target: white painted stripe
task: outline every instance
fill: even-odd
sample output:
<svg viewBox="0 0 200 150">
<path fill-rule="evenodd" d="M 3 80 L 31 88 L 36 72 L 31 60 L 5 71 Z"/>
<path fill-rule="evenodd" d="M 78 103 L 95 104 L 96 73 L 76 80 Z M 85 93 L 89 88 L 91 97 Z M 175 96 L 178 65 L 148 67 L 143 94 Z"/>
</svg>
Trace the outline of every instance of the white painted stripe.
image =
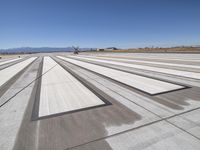
<svg viewBox="0 0 200 150">
<path fill-rule="evenodd" d="M 43 73 L 42 74 L 46 73 L 50 68 L 51 70 L 54 66 L 59 65 L 49 57 L 44 57 L 43 62 L 43 69 L 42 67 L 43 71 L 42 70 Z"/>
<path fill-rule="evenodd" d="M 5 83 L 10 79 L 13 77 L 23 69 L 36 59 L 38 57 L 32 57 L 28 59 L 23 61 L 11 66 L 0 71 L 0 86 L 1 86 Z"/>
<path fill-rule="evenodd" d="M 130 64 L 126 63 L 118 62 L 103 60 L 87 58 L 80 58 L 82 59 L 89 60 L 89 59 L 93 61 L 105 63 L 116 65 L 118 65 L 122 66 L 135 68 L 140 69 L 151 71 L 153 71 L 163 73 L 179 76 L 191 78 L 196 79 L 200 79 L 200 73 L 191 72 L 187 71 L 183 71 L 171 69 L 162 68 L 158 67 L 154 67 L 142 65 Z"/>
<path fill-rule="evenodd" d="M 123 53 L 123 55 L 118 53 L 119 54 L 115 53 L 112 53 L 112 55 L 108 53 L 109 54 L 105 54 L 105 53 L 98 56 L 102 57 L 101 56 L 105 57 L 103 56 L 110 57 L 115 57 L 132 59 L 136 58 L 141 59 L 146 59 L 159 60 L 163 61 L 161 60 L 168 60 L 183 61 L 196 62 L 200 62 L 200 58 L 199 60 L 200 55 L 198 54 L 171 54 L 173 53 L 169 54 L 165 53 L 160 54 L 146 53 Z"/>
<path fill-rule="evenodd" d="M 0 62 L 5 62 L 3 61 L 11 60 L 11 58 L 6 58 L 4 59 L 0 59 Z"/>
<path fill-rule="evenodd" d="M 16 61 L 21 59 L 22 58 L 18 58 L 14 59 L 8 60 L 1 62 L 0 61 L 0 65 L 6 64 L 12 62 Z"/>
<path fill-rule="evenodd" d="M 135 59 L 133 58 L 146 59 L 159 60 L 163 61 L 161 60 L 169 60 L 176 61 L 191 62 L 200 62 L 200 60 L 198 59 L 190 59 L 183 57 L 183 59 L 174 58 L 170 58 L 159 56 L 155 57 L 149 56 L 151 57 L 147 56 L 149 57 L 139 57 L 135 56 L 137 57 L 123 57 L 126 58 L 130 58 Z"/>
<path fill-rule="evenodd" d="M 103 75 L 113 79 L 120 82 L 138 89 L 148 93 L 151 94 L 156 94 L 173 90 L 183 88 L 182 86 L 154 79 L 137 75 L 124 72 L 113 69 L 92 64 L 76 60 L 60 56 L 57 56 L 57 57 L 72 63 L 85 68 Z"/>
<path fill-rule="evenodd" d="M 59 113 L 71 111 L 86 108 L 100 105 L 105 104 L 105 103 L 87 88 L 69 73 L 59 65 L 52 59 L 49 57 L 44 57 L 43 66 L 43 73 L 47 72 L 46 71 L 46 68 L 50 68 L 50 66 L 55 66 L 55 67 L 42 76 L 41 87 L 40 96 L 39 113 L 39 117 L 51 115 Z"/>
<path fill-rule="evenodd" d="M 81 56 L 83 57 L 79 57 L 77 58 L 86 59 L 91 58 L 91 60 L 94 59 L 104 59 L 108 60 L 121 61 L 127 62 L 131 62 L 135 63 L 134 62 L 151 64 L 160 65 L 172 66 L 177 67 L 183 67 L 195 69 L 200 69 L 200 66 L 193 65 L 179 64 L 174 63 L 158 62 L 150 61 L 144 60 L 146 61 L 140 60 L 132 60 L 128 59 L 114 58 L 103 57 L 89 56 L 83 56 L 85 57 Z M 75 56 L 71 56 L 69 57 L 73 57 Z"/>
</svg>

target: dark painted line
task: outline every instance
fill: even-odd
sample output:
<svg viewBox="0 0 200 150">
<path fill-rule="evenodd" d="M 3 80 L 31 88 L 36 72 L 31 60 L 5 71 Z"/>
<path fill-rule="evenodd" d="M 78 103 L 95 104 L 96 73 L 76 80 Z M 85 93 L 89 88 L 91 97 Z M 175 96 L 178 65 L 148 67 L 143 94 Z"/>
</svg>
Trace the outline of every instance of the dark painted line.
<svg viewBox="0 0 200 150">
<path fill-rule="evenodd" d="M 33 121 L 37 121 L 40 120 L 47 119 L 60 116 L 69 114 L 79 112 L 93 109 L 102 107 L 112 105 L 110 104 L 101 104 L 103 105 L 99 105 L 83 108 L 70 111 L 63 112 L 50 115 L 38 117 L 31 120 Z"/>
<path fill-rule="evenodd" d="M 164 92 L 161 92 L 157 94 L 153 94 L 152 96 L 155 96 L 164 94 L 173 92 L 180 91 L 186 89 L 192 88 L 193 87 L 186 86 L 185 87 L 178 89 L 176 89 Z"/>
<path fill-rule="evenodd" d="M 155 78 L 154 77 L 150 77 L 143 75 L 135 73 L 128 71 L 123 70 L 121 69 L 113 68 L 109 66 L 99 65 L 101 64 L 96 64 L 92 62 L 84 61 L 83 62 L 89 63 L 100 66 L 116 70 L 128 73 L 135 75 L 137 75 L 153 79 L 168 83 L 175 84 L 183 87 L 181 88 L 172 90 L 161 92 L 160 92 L 153 94 L 147 92 L 132 86 L 126 84 L 111 78 L 101 74 L 93 71 L 89 69 L 83 67 L 70 62 L 62 59 L 60 57 L 59 59 L 61 60 L 69 63 L 76 66 L 88 71 L 100 76 L 104 76 L 103 77 L 113 81 L 119 83 L 124 86 L 135 89 L 136 90 L 151 96 L 155 96 L 168 93 L 180 90 L 182 90 L 186 89 L 191 88 L 191 87 L 183 85 L 178 83 L 174 83 L 169 81 L 164 80 Z M 81 61 L 83 60 L 81 60 L 74 58 L 76 60 Z M 70 59 L 74 59 L 72 58 L 70 57 Z"/>
<path fill-rule="evenodd" d="M 41 83 L 41 78 L 43 74 L 42 73 L 43 67 L 43 63 L 44 57 L 42 57 L 42 60 L 39 65 L 38 77 L 37 78 L 36 84 L 35 86 L 37 87 L 36 90 L 35 98 L 32 110 L 31 120 L 36 119 L 37 119 L 38 114 L 39 110 L 39 100 L 37 99 L 40 99 L 40 95 Z"/>
</svg>

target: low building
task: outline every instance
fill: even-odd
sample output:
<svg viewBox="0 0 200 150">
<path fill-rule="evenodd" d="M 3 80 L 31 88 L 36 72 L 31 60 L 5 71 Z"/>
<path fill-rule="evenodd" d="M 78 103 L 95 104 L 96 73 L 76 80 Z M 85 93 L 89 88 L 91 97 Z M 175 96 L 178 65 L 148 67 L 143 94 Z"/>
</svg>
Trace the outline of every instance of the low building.
<svg viewBox="0 0 200 150">
<path fill-rule="evenodd" d="M 109 47 L 107 48 L 97 48 L 97 51 L 106 51 L 115 50 L 119 50 L 115 47 Z"/>
</svg>

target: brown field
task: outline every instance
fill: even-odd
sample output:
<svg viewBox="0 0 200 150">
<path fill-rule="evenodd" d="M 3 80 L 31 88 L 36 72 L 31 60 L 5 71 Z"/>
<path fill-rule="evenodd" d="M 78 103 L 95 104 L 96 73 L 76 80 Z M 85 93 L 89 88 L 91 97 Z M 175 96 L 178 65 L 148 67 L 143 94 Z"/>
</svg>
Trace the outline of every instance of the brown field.
<svg viewBox="0 0 200 150">
<path fill-rule="evenodd" d="M 20 57 L 24 57 L 28 55 L 26 54 L 0 54 L 0 59 L 7 59 L 12 58 L 16 58 L 20 56 Z"/>
<path fill-rule="evenodd" d="M 157 53 L 155 52 L 163 53 L 165 52 L 170 53 L 174 52 L 193 53 L 199 53 L 200 51 L 200 47 L 178 47 L 176 48 L 139 48 L 127 49 L 111 50 L 106 50 L 103 52 L 129 52 L 138 53 L 142 52 L 140 53 L 146 52 L 144 53 L 148 52 Z"/>
</svg>

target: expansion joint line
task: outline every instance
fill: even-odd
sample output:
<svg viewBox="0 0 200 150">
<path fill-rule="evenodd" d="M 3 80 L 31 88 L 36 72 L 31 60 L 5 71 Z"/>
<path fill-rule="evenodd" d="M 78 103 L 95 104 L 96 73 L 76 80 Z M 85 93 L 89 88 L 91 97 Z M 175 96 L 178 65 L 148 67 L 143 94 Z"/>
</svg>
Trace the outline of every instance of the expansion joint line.
<svg viewBox="0 0 200 150">
<path fill-rule="evenodd" d="M 124 98 L 132 103 L 133 103 L 138 106 L 153 114 L 159 118 L 161 119 L 142 125 L 131 129 L 130 129 L 123 131 L 119 133 L 113 134 L 106 137 L 104 137 L 90 141 L 82 144 L 67 148 L 66 150 L 68 150 L 78 147 L 82 146 L 95 142 L 106 139 L 112 137 L 125 133 L 141 128 L 147 126 L 163 121 L 165 121 L 173 126 L 190 135 L 198 140 L 200 140 L 200 138 L 194 135 L 182 128 L 181 128 L 178 126 L 167 120 L 174 117 L 178 116 L 182 117 L 180 115 L 190 112 L 195 110 L 200 109 L 200 107 L 195 108 L 190 110 L 179 113 L 168 117 L 164 117 L 164 118 L 161 116 L 148 109 L 141 105 L 137 103 L 132 101 L 128 98 L 127 98 L 115 91 L 108 87 L 105 87 L 108 89 Z M 96 80 L 95 81 L 103 86 L 104 86 L 103 84 Z M 86 76 L 90 78 L 90 77 L 86 75 Z"/>
<path fill-rule="evenodd" d="M 115 93 L 120 95 L 122 97 L 133 103 L 138 106 L 155 115 L 160 118 L 158 122 L 163 121 L 165 121 L 170 124 L 189 134 L 195 138 L 199 140 L 200 140 L 200 138 L 194 135 L 182 128 L 176 125 L 169 121 L 167 120 L 169 119 L 177 116 L 181 117 L 180 115 L 193 111 L 199 109 L 200 107 L 195 108 L 181 113 L 173 115 L 168 117 L 164 117 L 164 118 L 150 110 L 146 108 L 135 102 L 134 102 L 120 94 L 109 88 L 107 89 L 109 89 Z M 95 82 L 97 82 L 102 85 L 102 84 L 97 81 Z"/>
</svg>

